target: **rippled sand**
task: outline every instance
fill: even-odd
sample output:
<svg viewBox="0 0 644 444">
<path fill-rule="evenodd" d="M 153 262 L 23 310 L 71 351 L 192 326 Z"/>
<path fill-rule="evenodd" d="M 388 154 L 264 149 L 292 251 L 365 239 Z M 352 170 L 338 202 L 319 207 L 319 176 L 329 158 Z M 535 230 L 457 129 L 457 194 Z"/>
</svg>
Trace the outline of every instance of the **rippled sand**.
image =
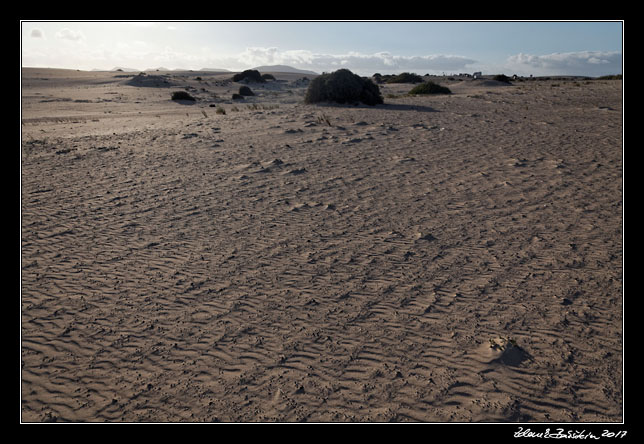
<svg viewBox="0 0 644 444">
<path fill-rule="evenodd" d="M 256 421 L 605 422 L 622 421 L 623 214 L 622 81 L 533 81 L 504 86 L 487 81 L 443 81 L 455 93 L 449 96 L 405 97 L 410 85 L 382 85 L 385 106 L 303 105 L 304 84 L 293 74 L 275 74 L 278 82 L 250 86 L 256 95 L 235 103 L 229 98 L 241 85 L 227 81 L 230 75 L 201 73 L 150 73 L 147 79 L 123 73 L 22 69 L 21 262 L 22 421 L 62 421 Z M 171 93 L 187 86 L 197 102 L 172 102 Z"/>
</svg>

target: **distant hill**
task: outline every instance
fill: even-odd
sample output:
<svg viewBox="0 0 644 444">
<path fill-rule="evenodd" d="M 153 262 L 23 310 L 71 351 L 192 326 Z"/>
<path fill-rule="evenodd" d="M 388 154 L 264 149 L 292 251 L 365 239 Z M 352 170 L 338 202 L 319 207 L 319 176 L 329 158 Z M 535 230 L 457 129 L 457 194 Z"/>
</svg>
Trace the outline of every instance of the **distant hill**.
<svg viewBox="0 0 644 444">
<path fill-rule="evenodd" d="M 253 68 L 261 73 L 264 72 L 275 72 L 296 73 L 306 75 L 318 75 L 318 73 L 312 71 L 299 69 L 285 65 L 268 65 L 266 66 L 261 66 Z"/>
<path fill-rule="evenodd" d="M 139 72 L 141 71 L 133 68 L 119 67 L 115 67 L 109 70 L 105 69 L 101 69 L 95 68 L 90 70 L 90 72 Z"/>
<path fill-rule="evenodd" d="M 109 71 L 120 72 L 141 72 L 138 70 L 133 68 L 119 67 L 115 67 Z"/>
</svg>

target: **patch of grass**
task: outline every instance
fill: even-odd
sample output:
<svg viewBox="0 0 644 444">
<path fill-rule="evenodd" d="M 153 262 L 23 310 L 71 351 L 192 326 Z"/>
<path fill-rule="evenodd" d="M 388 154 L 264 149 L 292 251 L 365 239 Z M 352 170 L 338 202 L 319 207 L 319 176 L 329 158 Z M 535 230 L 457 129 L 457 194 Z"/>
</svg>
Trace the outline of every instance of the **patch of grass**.
<svg viewBox="0 0 644 444">
<path fill-rule="evenodd" d="M 329 126 L 333 126 L 332 125 L 329 118 L 326 114 L 322 113 L 321 115 L 318 115 L 317 120 L 317 122 L 321 124 L 325 124 Z"/>
<path fill-rule="evenodd" d="M 223 107 L 219 106 L 218 108 L 217 106 L 215 113 L 221 115 L 225 115 L 226 113 L 225 109 Z"/>
</svg>

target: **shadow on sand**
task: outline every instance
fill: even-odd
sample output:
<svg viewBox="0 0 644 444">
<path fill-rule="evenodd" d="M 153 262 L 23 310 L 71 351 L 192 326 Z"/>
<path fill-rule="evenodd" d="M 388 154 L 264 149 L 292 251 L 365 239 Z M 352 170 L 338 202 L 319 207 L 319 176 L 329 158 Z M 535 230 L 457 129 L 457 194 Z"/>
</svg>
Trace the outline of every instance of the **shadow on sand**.
<svg viewBox="0 0 644 444">
<path fill-rule="evenodd" d="M 172 99 L 172 102 L 183 105 L 194 105 L 197 103 L 196 100 L 188 100 Z"/>
<path fill-rule="evenodd" d="M 388 104 L 386 103 L 372 106 L 363 104 L 349 104 L 327 103 L 315 103 L 314 106 L 333 108 L 354 108 L 375 109 L 379 109 L 395 111 L 405 111 L 428 112 L 440 112 L 432 107 L 420 105 L 398 104 Z"/>
<path fill-rule="evenodd" d="M 432 107 L 420 105 L 396 104 L 383 104 L 375 106 L 378 108 L 395 111 L 406 111 L 429 112 L 440 112 Z"/>
</svg>

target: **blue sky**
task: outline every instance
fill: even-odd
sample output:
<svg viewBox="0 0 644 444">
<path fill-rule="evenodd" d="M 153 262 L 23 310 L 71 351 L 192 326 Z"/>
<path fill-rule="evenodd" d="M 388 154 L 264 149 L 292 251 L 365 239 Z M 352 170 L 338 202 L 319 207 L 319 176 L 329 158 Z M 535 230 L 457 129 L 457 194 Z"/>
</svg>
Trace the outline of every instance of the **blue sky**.
<svg viewBox="0 0 644 444">
<path fill-rule="evenodd" d="M 22 21 L 21 26 L 22 65 L 86 70 L 124 67 L 142 70 L 162 67 L 173 69 L 221 68 L 236 71 L 263 65 L 282 64 L 318 72 L 347 68 L 361 75 L 397 73 L 404 71 L 435 74 L 481 71 L 488 74 L 551 75 L 585 75 L 594 76 L 622 73 L 623 22 L 565 22 L 497 21 L 347 22 L 93 22 L 38 22 Z"/>
</svg>

